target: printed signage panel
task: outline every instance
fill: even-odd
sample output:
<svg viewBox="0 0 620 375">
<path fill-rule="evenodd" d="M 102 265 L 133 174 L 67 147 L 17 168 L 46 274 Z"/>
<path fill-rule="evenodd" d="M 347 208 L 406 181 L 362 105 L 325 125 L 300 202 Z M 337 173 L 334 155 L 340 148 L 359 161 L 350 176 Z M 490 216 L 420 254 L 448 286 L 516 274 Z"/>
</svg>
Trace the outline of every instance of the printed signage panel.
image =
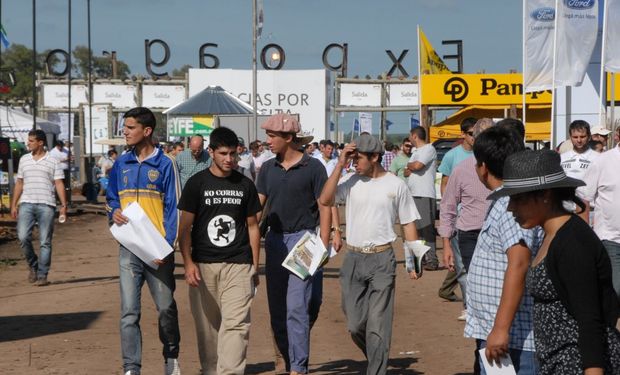
<svg viewBox="0 0 620 375">
<path fill-rule="evenodd" d="M 92 131 L 93 153 L 97 154 L 101 153 L 102 154 L 107 151 L 107 146 L 95 144 L 95 141 L 102 139 L 108 139 L 109 135 L 108 128 L 109 130 L 108 104 L 92 104 Z M 83 110 L 84 114 L 85 132 L 84 142 L 85 144 L 85 154 L 90 154 L 90 136 L 89 107 L 84 105 Z"/>
<path fill-rule="evenodd" d="M 514 105 L 522 104 L 522 97 L 523 87 L 521 74 L 434 74 L 432 75 L 422 75 L 421 81 L 422 99 L 422 105 L 471 105 L 475 104 L 482 105 Z M 526 104 L 550 104 L 552 97 L 550 91 L 526 93 Z"/>
<path fill-rule="evenodd" d="M 95 84 L 97 85 L 93 85 L 93 102 L 106 103 L 111 103 L 113 108 L 117 109 L 120 108 L 132 108 L 137 106 L 136 95 L 137 90 L 135 86 L 129 85 Z"/>
<path fill-rule="evenodd" d="M 180 85 L 144 85 L 142 88 L 142 106 L 149 108 L 169 108 L 179 103 L 183 102 L 186 98 L 186 91 L 184 86 Z"/>
<path fill-rule="evenodd" d="M 213 123 L 214 117 L 209 115 L 201 115 L 199 116 L 182 116 L 184 117 L 169 116 L 167 123 L 169 136 L 181 137 L 197 135 L 209 136 L 213 129 Z"/>
<path fill-rule="evenodd" d="M 268 115 L 282 112 L 299 115 L 302 131 L 319 140 L 326 138 L 327 130 L 327 77 L 326 70 L 258 70 L 257 75 L 257 107 L 259 114 Z M 217 85 L 245 102 L 250 103 L 252 88 L 252 70 L 214 69 L 189 69 L 189 96 L 194 95 L 209 86 Z"/>
<path fill-rule="evenodd" d="M 390 106 L 419 106 L 419 84 L 390 84 L 387 86 L 388 104 Z"/>
<path fill-rule="evenodd" d="M 43 106 L 49 108 L 68 108 L 68 85 L 62 84 L 42 84 L 43 98 Z M 88 92 L 86 85 L 71 85 L 71 104 L 72 108 L 77 108 L 81 104 L 88 104 L 87 94 Z"/>
<path fill-rule="evenodd" d="M 339 105 L 344 106 L 381 107 L 381 84 L 346 84 L 344 83 L 340 85 L 340 92 Z"/>
</svg>

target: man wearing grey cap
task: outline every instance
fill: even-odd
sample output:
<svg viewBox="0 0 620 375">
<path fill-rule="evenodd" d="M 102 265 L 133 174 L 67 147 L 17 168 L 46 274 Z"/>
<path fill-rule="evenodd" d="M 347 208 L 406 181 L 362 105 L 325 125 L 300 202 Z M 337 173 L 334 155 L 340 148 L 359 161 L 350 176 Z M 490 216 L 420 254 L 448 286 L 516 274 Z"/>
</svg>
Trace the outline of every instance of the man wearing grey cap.
<svg viewBox="0 0 620 375">
<path fill-rule="evenodd" d="M 277 347 L 282 356 L 290 375 L 304 374 L 308 372 L 310 329 L 318 315 L 322 293 L 322 270 L 304 280 L 300 279 L 281 265 L 288 253 L 306 232 L 314 232 L 319 224 L 321 239 L 327 248 L 330 236 L 331 214 L 330 207 L 320 204 L 318 200 L 324 184 L 327 179 L 327 174 L 321 162 L 305 153 L 300 151 L 301 146 L 311 142 L 312 136 L 302 136 L 300 125 L 297 119 L 290 115 L 281 113 L 272 116 L 260 127 L 266 130 L 268 146 L 277 157 L 264 162 L 256 182 L 260 200 L 265 209 L 270 230 L 265 237 L 266 262 L 265 266 L 267 293 L 272 329 Z"/>
<path fill-rule="evenodd" d="M 381 164 L 384 148 L 379 140 L 368 134 L 363 134 L 353 143 L 346 145 L 340 156 L 335 170 L 326 183 L 319 200 L 322 205 L 329 206 L 335 202 L 346 203 L 346 235 L 348 251 L 341 267 L 340 276 L 343 309 L 347 318 L 347 326 L 353 340 L 366 356 L 368 360 L 367 374 L 386 374 L 392 331 L 396 262 L 392 243 L 398 238 L 393 228 L 398 218 L 403 229 L 405 246 L 418 239 L 415 223 L 420 217 L 406 183 L 398 177 L 385 171 Z M 352 159 L 357 173 L 342 183 L 338 184 L 342 171 Z M 412 279 L 417 279 L 419 275 L 413 271 L 409 274 Z"/>
</svg>

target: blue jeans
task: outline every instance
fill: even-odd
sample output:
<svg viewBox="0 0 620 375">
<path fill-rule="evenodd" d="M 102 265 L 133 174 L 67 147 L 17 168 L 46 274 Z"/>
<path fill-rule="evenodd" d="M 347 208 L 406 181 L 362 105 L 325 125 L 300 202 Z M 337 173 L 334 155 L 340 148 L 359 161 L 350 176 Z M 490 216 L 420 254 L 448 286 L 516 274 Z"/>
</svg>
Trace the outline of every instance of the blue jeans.
<svg viewBox="0 0 620 375">
<path fill-rule="evenodd" d="M 535 375 L 538 371 L 538 363 L 536 357 L 536 352 L 532 351 L 521 350 L 515 349 L 509 349 L 509 353 L 514 366 L 515 372 L 519 375 Z M 476 339 L 477 350 L 479 350 L 486 347 L 486 340 Z M 479 359 L 480 369 L 480 375 L 487 375 L 481 358 Z"/>
<path fill-rule="evenodd" d="M 290 272 L 281 265 L 289 252 L 306 231 L 291 233 L 278 233 L 270 230 L 265 237 L 266 263 L 265 268 L 268 303 L 272 329 L 277 346 L 286 364 L 286 370 L 307 373 L 308 369 L 310 338 L 310 329 L 318 316 L 322 298 L 322 270 L 305 280 L 302 280 Z"/>
<path fill-rule="evenodd" d="M 133 371 L 139 374 L 141 366 L 141 351 L 142 339 L 140 326 L 141 306 L 141 290 L 145 280 L 148 285 L 153 299 L 157 307 L 158 315 L 159 338 L 163 345 L 163 357 L 168 358 L 178 358 L 180 338 L 177 307 L 173 295 L 175 289 L 174 268 L 174 255 L 172 254 L 166 258 L 166 262 L 156 270 L 151 268 L 121 245 L 119 257 L 120 271 L 121 317 L 120 322 L 121 345 L 123 360 L 124 371 Z"/>
<path fill-rule="evenodd" d="M 458 275 L 457 280 L 461 289 L 464 309 L 466 309 L 466 292 L 467 278 L 467 274 L 465 270 L 458 242 L 458 234 L 450 238 L 450 244 L 452 248 L 453 252 L 455 267 L 455 271 Z"/>
<path fill-rule="evenodd" d="M 610 259 L 612 270 L 612 277 L 613 287 L 619 299 L 620 297 L 620 243 L 615 242 L 607 240 L 603 240 L 602 242 L 607 252 Z"/>
<path fill-rule="evenodd" d="M 20 242 L 21 249 L 31 269 L 37 270 L 37 278 L 47 277 L 51 263 L 52 241 L 55 212 L 55 207 L 44 204 L 22 203 L 19 206 L 17 228 L 18 237 Z M 35 224 L 38 222 L 40 242 L 40 254 L 38 258 L 32 244 L 32 231 Z"/>
</svg>

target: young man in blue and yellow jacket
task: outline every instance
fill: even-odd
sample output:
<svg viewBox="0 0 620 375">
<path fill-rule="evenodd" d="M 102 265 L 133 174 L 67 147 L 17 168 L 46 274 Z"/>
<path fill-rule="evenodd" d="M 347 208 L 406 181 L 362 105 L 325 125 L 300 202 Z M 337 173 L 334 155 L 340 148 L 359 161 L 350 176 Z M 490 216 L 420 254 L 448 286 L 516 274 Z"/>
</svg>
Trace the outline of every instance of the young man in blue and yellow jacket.
<svg viewBox="0 0 620 375">
<path fill-rule="evenodd" d="M 179 181 L 173 160 L 152 143 L 152 135 L 156 122 L 153 114 L 148 108 L 136 107 L 125 113 L 124 135 L 128 145 L 134 148 L 118 158 L 110 173 L 107 195 L 107 208 L 109 216 L 116 225 L 126 224 L 129 220 L 121 213 L 131 202 L 138 202 L 151 221 L 171 246 L 176 242 L 178 221 L 177 203 L 180 192 Z M 174 253 L 156 263 L 160 264 L 157 270 L 150 267 L 127 249 L 121 245 L 119 258 L 120 268 L 121 312 L 121 345 L 125 375 L 140 375 L 141 365 L 141 334 L 139 322 L 141 311 L 140 299 L 142 286 L 146 280 L 157 307 L 160 339 L 163 345 L 164 365 L 164 375 L 181 375 L 178 363 L 179 343 L 180 339 L 177 308 L 173 295 L 175 289 L 174 268 Z"/>
</svg>

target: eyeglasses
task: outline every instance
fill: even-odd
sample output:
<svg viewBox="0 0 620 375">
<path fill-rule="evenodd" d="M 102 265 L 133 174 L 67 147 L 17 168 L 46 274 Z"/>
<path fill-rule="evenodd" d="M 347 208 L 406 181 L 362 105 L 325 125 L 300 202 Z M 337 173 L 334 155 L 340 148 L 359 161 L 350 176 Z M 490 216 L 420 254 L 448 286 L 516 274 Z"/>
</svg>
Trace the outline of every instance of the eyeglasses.
<svg viewBox="0 0 620 375">
<path fill-rule="evenodd" d="M 412 146 L 412 144 L 403 144 L 403 147 L 411 148 Z"/>
<path fill-rule="evenodd" d="M 472 131 L 467 131 L 469 132 L 465 132 L 465 134 L 473 137 L 474 132 Z"/>
</svg>

